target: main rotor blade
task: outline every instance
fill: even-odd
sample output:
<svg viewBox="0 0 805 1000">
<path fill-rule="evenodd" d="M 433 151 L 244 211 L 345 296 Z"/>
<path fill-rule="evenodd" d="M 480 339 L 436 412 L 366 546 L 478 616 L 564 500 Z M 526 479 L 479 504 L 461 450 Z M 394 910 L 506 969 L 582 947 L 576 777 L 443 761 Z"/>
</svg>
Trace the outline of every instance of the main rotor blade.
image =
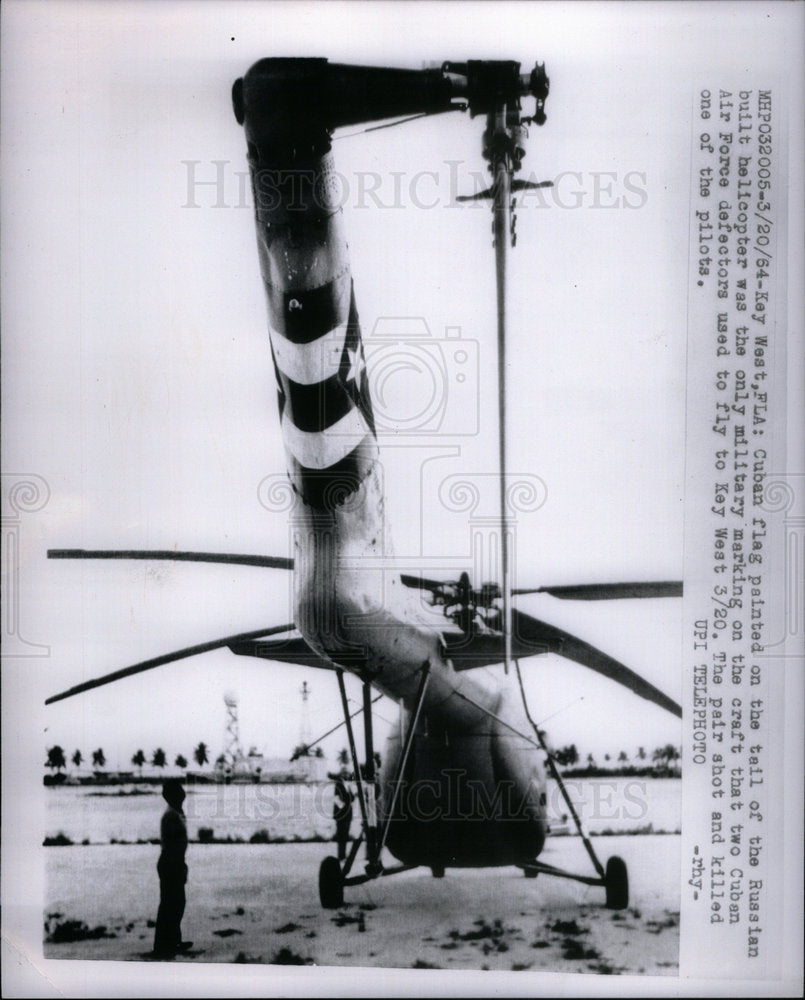
<svg viewBox="0 0 805 1000">
<path fill-rule="evenodd" d="M 228 646 L 233 643 L 250 639 L 254 639 L 282 632 L 292 631 L 295 627 L 292 623 L 238 634 L 192 646 L 147 660 L 82 683 L 46 699 L 45 704 L 50 704 L 84 692 L 151 669 L 166 664 Z"/>
<path fill-rule="evenodd" d="M 163 560 L 247 565 L 268 568 L 293 569 L 293 560 L 289 558 L 246 554 L 195 552 L 168 550 L 95 550 L 73 549 L 49 549 L 47 555 L 53 559 L 122 559 L 145 560 Z"/>
<path fill-rule="evenodd" d="M 443 588 L 456 585 L 455 581 L 438 581 L 424 577 L 421 577 L 409 574 L 401 574 L 400 580 L 406 587 L 435 591 L 442 590 Z"/>
<path fill-rule="evenodd" d="M 553 653 L 583 665 L 623 685 L 640 696 L 681 717 L 681 709 L 678 704 L 626 666 L 590 644 L 550 624 L 520 612 L 512 610 L 512 659 L 523 659 L 547 653 Z M 445 630 L 443 636 L 449 657 L 456 671 L 470 670 L 501 663 L 504 658 L 504 635 L 499 632 L 478 632 L 469 634 L 459 631 Z"/>
<path fill-rule="evenodd" d="M 604 584 L 567 585 L 533 588 L 517 588 L 512 591 L 513 595 L 523 595 L 539 593 L 546 593 L 561 599 L 570 599 L 591 601 L 596 600 L 604 600 L 645 598 L 682 597 L 684 584 L 680 581 L 662 581 L 660 582 L 635 582 Z"/>
<path fill-rule="evenodd" d="M 588 643 L 554 626 L 514 610 L 513 615 L 513 633 L 515 645 L 519 644 L 548 646 L 549 650 L 591 669 L 621 684 L 637 694 L 681 718 L 682 710 L 677 703 L 636 673 L 607 654 Z"/>
</svg>

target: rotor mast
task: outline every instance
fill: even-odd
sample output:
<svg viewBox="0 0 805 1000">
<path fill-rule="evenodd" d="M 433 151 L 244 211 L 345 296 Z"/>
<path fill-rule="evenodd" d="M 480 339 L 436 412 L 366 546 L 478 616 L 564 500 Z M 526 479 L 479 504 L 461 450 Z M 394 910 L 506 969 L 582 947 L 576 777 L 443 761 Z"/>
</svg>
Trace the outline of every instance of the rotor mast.
<svg viewBox="0 0 805 1000">
<path fill-rule="evenodd" d="M 493 176 L 493 228 L 496 265 L 499 455 L 500 547 L 504 645 L 504 671 L 508 674 L 512 655 L 511 632 L 511 592 L 510 541 L 508 518 L 506 480 L 507 469 L 506 370 L 506 336 L 507 270 L 510 232 L 513 241 L 514 235 L 511 208 L 511 181 L 514 168 L 512 154 L 512 135 L 507 126 L 507 106 L 504 102 L 489 118 L 484 154 L 489 158 Z"/>
<path fill-rule="evenodd" d="M 512 197 L 512 178 L 519 169 L 524 155 L 528 122 L 533 121 L 542 126 L 545 120 L 544 103 L 548 94 L 549 82 L 543 65 L 538 63 L 529 76 L 520 75 L 520 64 L 516 62 L 471 62 L 466 64 L 444 64 L 444 71 L 466 74 L 470 114 L 486 113 L 487 125 L 483 139 L 483 153 L 492 174 L 493 231 L 496 267 L 499 452 L 500 552 L 503 608 L 504 668 L 507 674 L 512 658 L 512 616 L 511 543 L 506 482 L 507 464 L 506 373 L 507 268 L 509 250 L 516 242 Z M 531 118 L 521 117 L 520 97 L 529 94 L 536 98 L 535 114 Z"/>
</svg>

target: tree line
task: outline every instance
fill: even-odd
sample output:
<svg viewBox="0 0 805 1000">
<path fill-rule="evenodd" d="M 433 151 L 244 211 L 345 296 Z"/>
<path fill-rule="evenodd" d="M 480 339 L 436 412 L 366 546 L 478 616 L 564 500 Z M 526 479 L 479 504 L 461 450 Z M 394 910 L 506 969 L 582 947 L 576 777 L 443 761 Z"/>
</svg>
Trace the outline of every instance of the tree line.
<svg viewBox="0 0 805 1000">
<path fill-rule="evenodd" d="M 162 747 L 157 747 L 148 759 L 143 749 L 138 749 L 131 758 L 131 763 L 142 773 L 143 766 L 149 762 L 153 766 L 163 770 L 168 764 L 168 756 Z M 47 750 L 46 768 L 59 773 L 67 769 L 67 759 L 65 750 L 59 745 L 55 745 Z M 209 762 L 209 748 L 204 742 L 200 742 L 193 751 L 192 758 L 200 768 Z M 91 753 L 92 768 L 96 770 L 103 770 L 106 765 L 106 756 L 103 749 L 99 747 Z M 76 749 L 70 759 L 75 768 L 79 769 L 86 760 L 80 749 Z M 184 754 L 178 753 L 174 760 L 174 766 L 184 770 L 190 765 Z"/>
<path fill-rule="evenodd" d="M 588 753 L 583 763 L 575 743 L 551 751 L 551 757 L 566 776 L 594 776 L 598 774 L 622 774 L 627 775 L 638 774 L 654 774 L 667 777 L 678 776 L 681 772 L 677 762 L 681 759 L 681 749 L 671 744 L 666 744 L 656 748 L 649 754 L 643 746 L 638 747 L 633 759 L 622 749 L 614 760 L 610 753 L 603 754 L 602 762 L 598 761 L 593 753 Z M 347 748 L 342 748 L 336 757 L 340 768 L 339 776 L 345 779 L 354 779 L 354 771 L 350 768 L 351 757 Z M 375 753 L 375 768 L 379 769 L 381 762 L 380 754 Z M 363 776 L 365 764 L 361 764 L 360 768 Z M 541 736 L 545 738 L 545 733 L 540 731 Z"/>
<path fill-rule="evenodd" d="M 615 758 L 609 753 L 605 753 L 600 762 L 592 752 L 587 754 L 583 762 L 576 745 L 572 743 L 551 752 L 553 759 L 567 773 L 585 774 L 590 776 L 596 773 L 620 773 L 631 774 L 637 771 L 669 775 L 679 773 L 680 748 L 670 744 L 657 747 L 649 754 L 643 746 L 638 747 L 633 758 L 622 749 Z M 148 759 L 143 749 L 137 749 L 130 762 L 141 772 L 146 762 L 161 770 L 168 766 L 168 755 L 161 747 L 157 747 Z M 68 768 L 65 750 L 57 744 L 47 751 L 46 767 L 53 771 L 60 773 Z M 201 741 L 194 749 L 192 757 L 199 768 L 209 763 L 209 747 Z M 98 748 L 91 753 L 92 768 L 96 770 L 103 770 L 106 765 L 106 757 L 102 748 Z M 342 776 L 352 774 L 348 770 L 350 755 L 344 747 L 338 754 L 337 759 Z M 313 754 L 304 746 L 296 747 L 295 756 L 323 756 L 320 747 Z M 190 765 L 187 758 L 179 752 L 174 759 L 174 766 L 184 770 Z M 85 759 L 80 750 L 76 749 L 70 759 L 75 768 L 80 768 Z M 375 753 L 375 767 L 380 767 L 380 755 Z"/>
<path fill-rule="evenodd" d="M 681 748 L 669 743 L 656 748 L 649 754 L 643 746 L 638 747 L 633 759 L 622 749 L 615 758 L 609 753 L 603 754 L 602 762 L 589 752 L 583 762 L 575 744 L 564 746 L 552 752 L 553 760 L 563 769 L 563 773 L 591 776 L 595 773 L 618 774 L 648 773 L 652 772 L 665 775 L 676 775 L 680 773 Z"/>
</svg>

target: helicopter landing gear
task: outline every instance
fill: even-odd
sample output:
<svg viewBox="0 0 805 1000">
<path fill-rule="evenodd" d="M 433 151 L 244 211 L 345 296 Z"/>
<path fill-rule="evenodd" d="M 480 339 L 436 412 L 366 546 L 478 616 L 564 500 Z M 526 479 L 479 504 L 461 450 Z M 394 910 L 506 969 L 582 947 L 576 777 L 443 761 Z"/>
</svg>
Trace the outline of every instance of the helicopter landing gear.
<svg viewBox="0 0 805 1000">
<path fill-rule="evenodd" d="M 519 661 L 515 659 L 515 664 L 526 714 L 533 728 L 539 744 L 546 755 L 546 762 L 552 777 L 556 782 L 598 877 L 583 876 L 564 871 L 538 861 L 522 868 L 526 877 L 534 877 L 540 872 L 570 879 L 592 886 L 599 886 L 605 888 L 606 908 L 620 910 L 628 907 L 629 897 L 628 872 L 624 861 L 618 856 L 610 857 L 604 869 L 583 826 L 581 819 L 568 793 L 562 777 L 557 767 L 553 756 L 545 742 L 544 735 L 538 728 L 532 718 L 526 702 L 520 674 Z"/>
<path fill-rule="evenodd" d="M 616 855 L 608 859 L 604 880 L 606 896 L 606 907 L 615 910 L 622 910 L 628 906 L 629 898 L 629 889 L 627 868 L 623 860 Z"/>
<path fill-rule="evenodd" d="M 322 861 L 319 872 L 319 894 L 322 907 L 329 909 L 340 908 L 344 903 L 344 888 L 364 884 L 369 881 L 409 870 L 418 866 L 407 863 L 386 869 L 381 860 L 405 766 L 414 736 L 430 674 L 430 665 L 427 661 L 423 666 L 415 705 L 393 786 L 394 790 L 388 813 L 382 826 L 379 821 L 376 798 L 375 765 L 371 709 L 372 701 L 370 683 L 363 681 L 363 716 L 365 743 L 365 763 L 362 767 L 359 762 L 343 678 L 343 670 L 336 671 L 347 733 L 362 820 L 362 831 L 354 841 L 343 866 L 335 856 L 328 856 Z M 362 844 L 366 849 L 366 860 L 363 874 L 350 875 Z M 444 876 L 444 867 L 432 869 L 435 878 Z"/>
<path fill-rule="evenodd" d="M 342 906 L 344 901 L 344 882 L 340 864 L 337 858 L 333 856 L 328 856 L 322 861 L 319 871 L 319 894 L 322 907 L 328 909 L 336 909 Z"/>
</svg>

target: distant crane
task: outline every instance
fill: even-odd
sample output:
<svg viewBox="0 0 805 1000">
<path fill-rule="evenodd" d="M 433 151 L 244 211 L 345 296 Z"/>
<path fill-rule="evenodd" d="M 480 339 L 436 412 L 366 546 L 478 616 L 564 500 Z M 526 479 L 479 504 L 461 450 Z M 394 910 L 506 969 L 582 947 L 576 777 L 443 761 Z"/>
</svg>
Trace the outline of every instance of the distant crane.
<svg viewBox="0 0 805 1000">
<path fill-rule="evenodd" d="M 227 715 L 225 734 L 225 746 L 223 754 L 224 765 L 234 769 L 237 764 L 245 759 L 245 754 L 240 743 L 239 732 L 238 709 L 237 696 L 232 692 L 225 692 L 224 699 Z"/>
<path fill-rule="evenodd" d="M 301 762 L 301 766 L 305 773 L 305 777 L 309 780 L 311 776 L 311 762 L 309 753 L 307 749 L 310 743 L 309 711 L 307 702 L 310 694 L 310 687 L 305 679 L 300 688 L 300 692 L 302 699 L 302 710 L 300 724 L 300 745 L 303 749 L 303 753 L 300 758 Z"/>
</svg>

